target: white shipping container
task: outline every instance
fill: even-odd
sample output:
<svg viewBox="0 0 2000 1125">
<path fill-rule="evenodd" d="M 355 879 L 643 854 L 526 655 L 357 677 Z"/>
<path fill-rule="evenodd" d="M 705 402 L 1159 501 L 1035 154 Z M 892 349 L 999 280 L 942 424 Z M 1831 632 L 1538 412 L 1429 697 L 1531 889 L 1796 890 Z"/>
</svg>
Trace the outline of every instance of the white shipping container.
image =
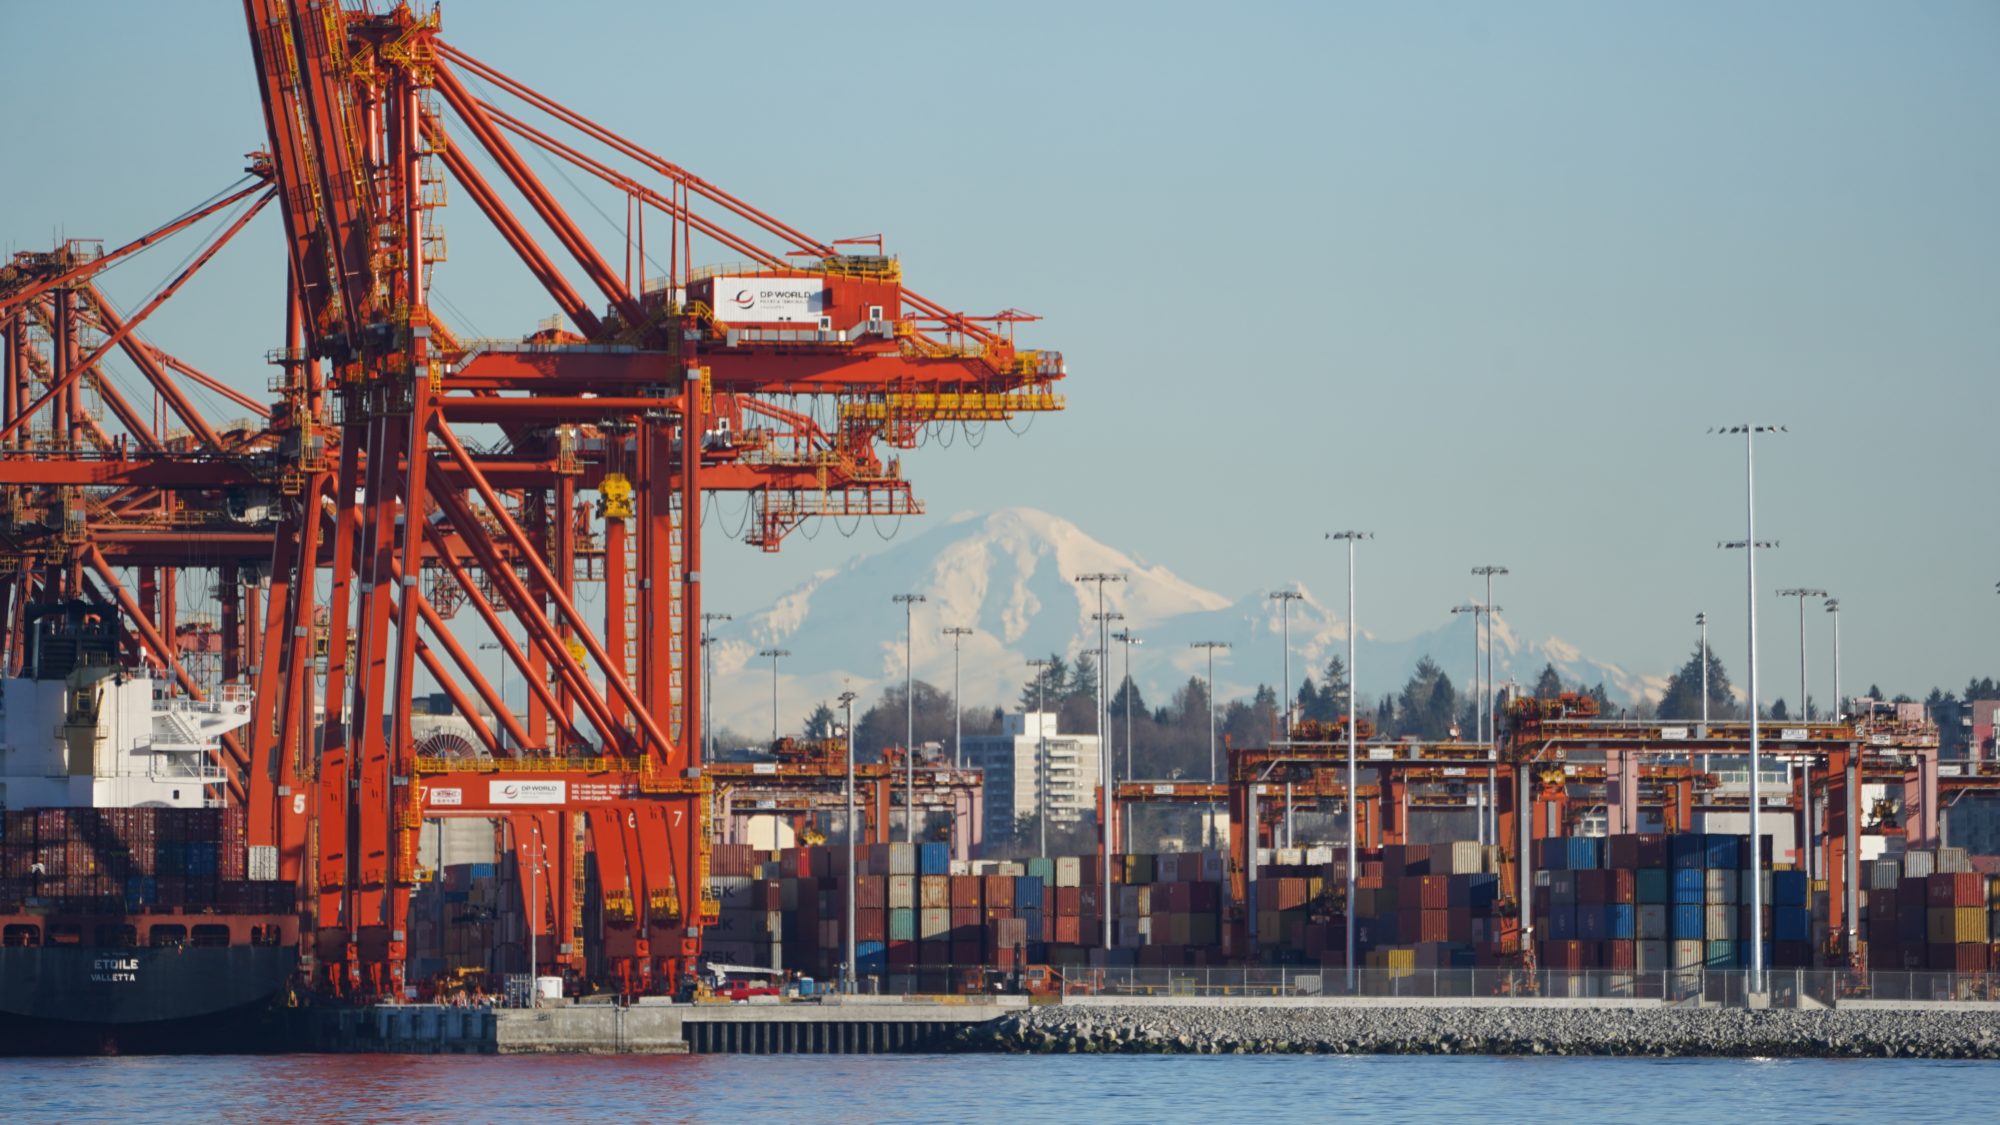
<svg viewBox="0 0 2000 1125">
<path fill-rule="evenodd" d="M 1081 858 L 1073 856 L 1062 856 L 1055 859 L 1055 885 L 1059 888 L 1071 888 L 1080 886 L 1082 867 Z"/>
<path fill-rule="evenodd" d="M 1738 908 L 1733 905 L 1712 905 L 1705 907 L 1705 932 L 1709 941 L 1734 940 L 1738 932 Z"/>
<path fill-rule="evenodd" d="M 1671 967 L 1675 969 L 1692 969 L 1704 967 L 1706 953 L 1705 942 L 1700 940 L 1677 940 L 1670 943 Z"/>
<path fill-rule="evenodd" d="M 887 893 L 887 901 L 889 909 L 914 909 L 916 905 L 916 881 L 914 875 L 891 875 L 888 880 Z"/>
</svg>

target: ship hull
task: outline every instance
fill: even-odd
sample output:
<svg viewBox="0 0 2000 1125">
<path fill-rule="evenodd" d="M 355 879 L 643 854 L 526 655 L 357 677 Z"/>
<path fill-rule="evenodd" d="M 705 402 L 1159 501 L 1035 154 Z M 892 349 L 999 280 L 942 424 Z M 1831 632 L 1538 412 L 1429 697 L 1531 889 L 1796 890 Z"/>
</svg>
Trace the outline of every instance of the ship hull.
<svg viewBox="0 0 2000 1125">
<path fill-rule="evenodd" d="M 113 948 L 54 946 L 0 948 L 0 1052 L 18 1054 L 269 1050 L 277 1047 L 265 1033 L 265 1014 L 279 1004 L 297 966 L 298 950 L 288 947 L 234 945 L 213 947 Z"/>
</svg>

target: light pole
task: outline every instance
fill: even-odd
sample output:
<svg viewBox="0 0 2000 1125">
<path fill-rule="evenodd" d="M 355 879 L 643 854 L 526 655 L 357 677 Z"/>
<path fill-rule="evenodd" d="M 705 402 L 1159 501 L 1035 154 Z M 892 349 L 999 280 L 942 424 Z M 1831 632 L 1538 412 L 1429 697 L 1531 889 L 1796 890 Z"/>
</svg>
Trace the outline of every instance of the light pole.
<svg viewBox="0 0 2000 1125">
<path fill-rule="evenodd" d="M 906 842 L 915 843 L 917 814 L 914 798 L 914 712 L 912 651 L 913 641 L 913 606 L 926 600 L 922 594 L 905 593 L 893 595 L 892 601 L 903 605 L 906 612 L 906 737 L 904 749 L 906 761 L 906 797 L 905 816 Z"/>
<path fill-rule="evenodd" d="M 1121 642 L 1124 647 L 1124 668 L 1122 690 L 1124 698 L 1125 738 L 1124 742 L 1125 758 L 1124 780 L 1129 781 L 1134 779 L 1133 748 L 1132 705 L 1134 690 L 1130 666 L 1132 645 L 1143 644 L 1142 640 L 1128 628 L 1112 634 L 1112 639 Z"/>
<path fill-rule="evenodd" d="M 857 810 L 856 806 L 854 740 L 852 718 L 852 703 L 856 697 L 853 691 L 845 691 L 838 697 L 844 712 L 845 758 L 845 789 L 847 862 L 845 882 L 844 970 L 843 989 L 850 996 L 858 990 L 856 932 Z"/>
<path fill-rule="evenodd" d="M 1493 601 L 1493 577 L 1509 575 L 1508 567 L 1495 565 L 1484 565 L 1473 568 L 1471 572 L 1474 576 L 1482 576 L 1486 579 L 1485 652 L 1487 690 L 1481 703 L 1487 719 L 1485 737 L 1488 747 L 1488 758 L 1497 764 L 1497 716 L 1494 711 L 1491 690 L 1494 680 L 1493 657 L 1493 640 L 1497 621 L 1494 615 L 1499 608 Z M 1497 765 L 1489 764 L 1488 776 L 1489 792 L 1497 783 Z M 1497 802 L 1494 808 L 1494 830 L 1497 835 Z"/>
<path fill-rule="evenodd" d="M 1746 539 L 1723 545 L 1745 550 L 1749 661 L 1748 682 L 1750 762 L 1750 824 L 1751 914 L 1752 923 L 1749 992 L 1763 992 L 1762 879 L 1760 816 L 1761 797 L 1758 772 L 1760 765 L 1760 724 L 1758 710 L 1758 672 L 1755 555 L 1757 549 L 1777 547 L 1777 541 L 1761 542 L 1756 538 L 1754 498 L 1754 437 L 1761 433 L 1788 432 L 1784 426 L 1742 424 L 1711 429 L 1726 435 L 1742 434 L 1745 441 L 1746 488 Z"/>
<path fill-rule="evenodd" d="M 791 651 L 778 648 L 772 648 L 759 651 L 757 655 L 761 657 L 769 657 L 772 662 L 772 727 L 771 740 L 772 750 L 775 752 L 779 729 L 778 718 L 778 662 L 780 658 L 791 655 Z"/>
<path fill-rule="evenodd" d="M 1840 604 L 1837 598 L 1828 597 L 1825 602 L 1825 611 L 1832 616 L 1833 661 L 1834 689 L 1832 719 L 1837 723 L 1844 717 L 1844 698 L 1841 692 L 1840 642 L 1839 631 L 1839 614 Z"/>
<path fill-rule="evenodd" d="M 725 613 L 705 612 L 702 616 L 703 627 L 701 640 L 703 660 L 703 710 L 704 762 L 714 759 L 712 694 L 713 676 L 712 647 L 713 639 L 710 627 L 712 623 L 732 621 L 732 617 Z"/>
<path fill-rule="evenodd" d="M 1108 951 L 1113 945 L 1113 903 L 1110 896 L 1112 839 L 1110 826 L 1114 796 L 1106 727 L 1108 712 L 1107 675 L 1109 622 L 1114 619 L 1122 620 L 1121 614 L 1107 612 L 1104 608 L 1105 585 L 1109 582 L 1124 582 L 1125 576 L 1119 573 L 1096 572 L 1077 576 L 1076 581 L 1094 583 L 1097 591 L 1097 611 L 1093 616 L 1098 628 L 1098 667 L 1095 720 L 1099 756 L 1101 864 L 1105 898 L 1101 905 L 1103 947 Z"/>
<path fill-rule="evenodd" d="M 1345 935 L 1345 957 L 1348 992 L 1353 993 L 1356 981 L 1355 955 L 1356 951 L 1355 903 L 1358 860 L 1356 836 L 1357 811 L 1356 714 L 1358 697 L 1355 664 L 1355 545 L 1360 539 L 1373 539 L 1373 533 L 1348 530 L 1328 534 L 1326 539 L 1346 542 L 1348 557 L 1348 606 L 1347 637 L 1348 713 L 1345 718 L 1347 743 L 1346 799 L 1348 815 L 1348 858 L 1346 878 Z M 1530 936 L 1524 932 L 1521 939 L 1526 942 Z"/>
<path fill-rule="evenodd" d="M 1779 596 L 1797 597 L 1798 603 L 1801 688 L 1799 709 L 1800 721 L 1809 724 L 1812 720 L 1807 672 L 1807 654 L 1804 611 L 1806 599 L 1813 597 L 1826 598 L 1827 591 L 1807 588 L 1792 588 L 1779 591 Z M 1815 866 L 1815 838 L 1811 781 L 1811 766 L 1809 758 L 1803 765 L 1803 781 L 1801 785 L 1803 820 L 1803 840 L 1806 859 L 1805 867 L 1808 879 L 1817 877 Z M 1792 765 L 1788 759 L 1786 772 L 1788 790 L 1791 782 Z"/>
<path fill-rule="evenodd" d="M 954 680 L 953 701 L 954 723 L 954 746 L 953 761 L 955 769 L 963 769 L 962 748 L 961 654 L 960 649 L 962 638 L 973 634 L 974 630 L 966 627 L 951 626 L 941 629 L 942 634 L 951 637 L 954 649 Z"/>
<path fill-rule="evenodd" d="M 1807 673 L 1807 653 L 1804 611 L 1805 601 L 1809 598 L 1825 598 L 1829 596 L 1826 590 L 1798 587 L 1778 591 L 1779 597 L 1795 597 L 1798 601 L 1800 664 L 1801 687 L 1799 702 L 1801 721 L 1809 723 L 1812 718 L 1809 700 Z"/>
<path fill-rule="evenodd" d="M 1213 665 L 1215 650 L 1232 648 L 1228 641 L 1196 641 L 1189 647 L 1207 650 L 1207 676 L 1205 691 L 1209 722 L 1209 782 L 1212 786 L 1218 781 L 1217 730 Z M 1208 846 L 1212 847 L 1217 835 L 1214 824 L 1215 810 L 1211 804 L 1207 828 Z"/>
<path fill-rule="evenodd" d="M 1122 642 L 1125 654 L 1122 690 L 1124 697 L 1125 738 L 1124 742 L 1125 756 L 1125 780 L 1130 781 L 1134 778 L 1133 747 L 1132 703 L 1135 692 L 1130 666 L 1132 645 L 1144 643 L 1128 628 L 1113 634 L 1113 639 Z M 1132 830 L 1129 818 L 1125 821 L 1124 842 L 1125 849 L 1129 852 L 1131 847 Z"/>
<path fill-rule="evenodd" d="M 1289 609 L 1292 602 L 1304 598 L 1302 592 L 1295 590 L 1273 591 L 1268 597 L 1279 602 L 1281 609 L 1281 626 L 1283 650 L 1283 684 L 1285 713 L 1284 732 L 1287 739 L 1291 738 L 1293 726 L 1293 704 L 1296 698 L 1296 690 L 1290 686 L 1291 667 L 1290 663 L 1289 620 Z"/>
<path fill-rule="evenodd" d="M 1028 660 L 1027 665 L 1036 669 L 1037 706 L 1036 713 L 1038 739 L 1035 776 L 1038 837 L 1038 856 L 1047 858 L 1046 737 L 1045 691 L 1052 658 Z"/>
<path fill-rule="evenodd" d="M 1700 666 L 1701 722 L 1699 737 L 1706 739 L 1709 720 L 1709 698 L 1707 630 L 1707 618 L 1705 612 L 1698 612 L 1695 619 L 1698 627 L 1699 643 L 1698 657 Z"/>
<path fill-rule="evenodd" d="M 1483 615 L 1489 619 L 1492 611 L 1498 608 L 1476 603 L 1467 603 L 1452 608 L 1452 614 L 1472 613 L 1474 622 L 1474 665 L 1473 691 L 1475 699 L 1475 725 L 1481 725 L 1481 699 L 1490 697 L 1490 689 L 1482 689 L 1480 682 L 1480 634 L 1479 621 Z M 1497 832 L 1497 767 L 1490 764 L 1487 790 L 1488 798 L 1487 807 L 1480 811 L 1479 821 L 1480 843 L 1496 842 Z M 1479 740 L 1484 736 L 1475 732 L 1474 739 Z M 1489 817 L 1494 819 L 1489 826 Z"/>
</svg>

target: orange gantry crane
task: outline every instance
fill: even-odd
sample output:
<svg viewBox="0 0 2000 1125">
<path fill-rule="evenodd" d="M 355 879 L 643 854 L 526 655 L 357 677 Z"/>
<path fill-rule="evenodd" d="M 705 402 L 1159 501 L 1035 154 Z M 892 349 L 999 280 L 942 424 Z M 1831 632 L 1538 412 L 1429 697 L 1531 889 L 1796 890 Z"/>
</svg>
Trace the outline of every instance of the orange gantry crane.
<svg viewBox="0 0 2000 1125">
<path fill-rule="evenodd" d="M 20 256 L 0 274 L 0 481 L 10 488 L 0 527 L 0 652 L 17 667 L 29 608 L 82 601 L 119 615 L 133 658 L 202 693 L 175 642 L 174 585 L 214 579 L 223 674 L 254 683 L 255 722 L 220 752 L 230 800 L 246 805 L 253 862 L 303 891 L 302 961 L 314 990 L 357 999 L 409 996 L 409 905 L 425 818 L 475 816 L 504 821 L 510 849 L 548 875 L 523 890 L 540 973 L 566 973 L 630 992 L 673 990 L 689 977 L 715 907 L 705 869 L 716 782 L 699 754 L 702 498 L 741 492 L 754 513 L 742 538 L 769 551 L 806 520 L 921 513 L 893 450 L 914 448 L 933 430 L 1061 409 L 1062 357 L 1013 345 L 1020 312 L 968 317 L 904 288 L 896 259 L 809 236 L 441 40 L 436 9 L 357 10 L 334 0 L 246 0 L 245 12 L 268 136 L 243 185 L 124 248 Z M 257 402 L 145 343 L 132 331 L 265 208 L 283 219 L 289 302 L 270 403 Z M 438 214 L 449 190 L 470 201 L 559 308 L 562 318 L 516 340 L 460 340 L 431 312 L 432 281 L 446 250 Z M 107 264 L 219 215 L 229 222 L 171 285 L 123 318 L 91 281 Z M 561 162 L 628 199 L 624 268 L 583 234 L 526 156 Z M 477 743 L 419 754 L 412 723 L 419 678 L 437 684 Z M 163 434 L 101 377 L 102 359 L 116 350 L 139 369 L 179 426 Z M 514 715 L 473 655 L 492 646 L 527 685 L 527 707 Z M 188 402 L 184 380 L 227 398 L 251 417 L 246 427 L 218 427 Z M 585 922 L 586 872 L 616 909 Z M 647 277 L 647 220 L 668 261 L 665 277 Z M 580 611 L 579 584 L 602 583 L 602 616 Z M 94 390 L 118 424 L 101 424 L 78 389 Z M 698 269 L 697 255 L 744 265 Z"/>
</svg>

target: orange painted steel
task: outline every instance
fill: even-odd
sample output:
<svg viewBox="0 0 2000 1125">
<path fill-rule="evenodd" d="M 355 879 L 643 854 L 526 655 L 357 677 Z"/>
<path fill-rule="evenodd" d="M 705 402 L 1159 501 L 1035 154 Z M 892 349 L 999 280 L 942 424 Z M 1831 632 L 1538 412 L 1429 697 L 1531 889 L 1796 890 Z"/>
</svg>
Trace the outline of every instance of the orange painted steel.
<svg viewBox="0 0 2000 1125">
<path fill-rule="evenodd" d="M 331 996 L 396 1000 L 412 995 L 408 915 L 425 819 L 477 814 L 503 823 L 519 859 L 532 850 L 553 876 L 524 903 L 541 954 L 533 970 L 590 979 L 621 992 L 675 990 L 689 978 L 716 905 L 705 866 L 715 781 L 700 755 L 701 507 L 712 492 L 742 492 L 753 506 L 745 543 L 771 551 L 808 519 L 923 511 L 890 448 L 916 447 L 926 431 L 1060 408 L 1061 356 L 1017 348 L 1011 332 L 1028 314 L 962 314 L 902 288 L 900 263 L 813 238 L 441 41 L 435 10 L 244 0 L 268 143 L 241 184 L 107 255 L 70 245 L 0 267 L 0 669 L 21 670 L 32 609 L 68 600 L 100 603 L 125 621 L 127 659 L 174 674 L 190 694 L 204 689 L 179 661 L 175 590 L 215 573 L 223 670 L 254 685 L 254 722 L 224 746 L 229 800 L 247 806 L 250 845 L 274 848 L 278 877 L 299 887 L 306 984 Z M 269 203 L 285 227 L 286 318 L 268 407 L 138 339 L 134 333 Z M 430 310 L 431 279 L 446 249 L 436 215 L 449 177 L 561 308 L 568 324 L 507 341 L 461 341 Z M 611 184 L 631 199 L 642 277 L 616 271 L 531 168 L 537 150 Z M 206 223 L 220 230 L 165 289 L 126 318 L 94 286 L 104 267 Z M 411 733 L 419 670 L 469 722 L 477 758 L 420 760 Z M 719 277 L 812 296 L 812 320 L 765 320 L 717 307 Z M 499 658 L 528 685 L 525 714 L 512 714 L 458 634 L 468 627 L 491 633 Z M 160 432 L 98 370 L 114 354 L 138 369 L 181 432 Z M 590 943 L 581 935 L 585 853 L 612 909 Z M 643 278 L 648 210 L 672 246 L 666 278 Z M 254 416 L 245 428 L 220 425 L 195 408 L 194 387 Z M 613 591 L 600 622 L 580 615 L 577 584 L 602 581 Z M 872 822 L 886 827 L 892 791 L 886 776 L 864 781 Z M 592 505 L 585 496 L 615 476 L 629 483 L 629 503 Z M 737 271 L 694 270 L 696 247 L 752 263 Z M 496 426 L 504 453 L 469 445 L 458 426 Z M 95 389 L 116 425 L 108 430 L 78 393 Z"/>
</svg>

